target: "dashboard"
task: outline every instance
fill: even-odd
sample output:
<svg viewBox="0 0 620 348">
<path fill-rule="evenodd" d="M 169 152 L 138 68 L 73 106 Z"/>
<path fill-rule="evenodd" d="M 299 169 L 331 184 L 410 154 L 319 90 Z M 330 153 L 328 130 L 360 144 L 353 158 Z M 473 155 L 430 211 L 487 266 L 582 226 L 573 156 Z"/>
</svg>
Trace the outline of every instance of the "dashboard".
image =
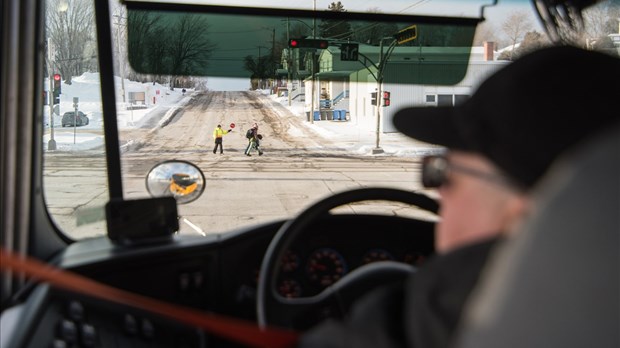
<svg viewBox="0 0 620 348">
<path fill-rule="evenodd" d="M 168 243 L 131 247 L 120 247 L 103 238 L 81 241 L 70 246 L 55 262 L 57 266 L 108 285 L 138 294 L 189 308 L 256 322 L 256 294 L 261 262 L 271 240 L 283 223 L 282 221 L 224 234 L 197 238 L 177 238 Z M 433 254 L 433 223 L 399 217 L 371 215 L 333 215 L 316 221 L 306 229 L 298 239 L 293 241 L 280 264 L 277 279 L 277 290 L 283 297 L 297 298 L 315 295 L 358 267 L 375 261 L 391 260 L 417 266 Z M 229 342 L 148 312 L 79 294 L 53 289 L 46 285 L 33 285 L 27 301 L 17 308 L 22 308 L 19 322 L 28 324 L 17 329 L 12 335 L 21 337 L 19 346 L 29 347 L 50 346 L 185 346 L 190 347 L 213 346 L 236 346 Z"/>
</svg>

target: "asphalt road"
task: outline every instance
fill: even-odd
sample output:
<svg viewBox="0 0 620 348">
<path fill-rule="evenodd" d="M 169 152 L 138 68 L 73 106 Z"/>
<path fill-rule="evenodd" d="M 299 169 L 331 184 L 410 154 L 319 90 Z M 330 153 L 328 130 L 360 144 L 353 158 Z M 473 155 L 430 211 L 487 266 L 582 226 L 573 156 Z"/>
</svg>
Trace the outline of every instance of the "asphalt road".
<svg viewBox="0 0 620 348">
<path fill-rule="evenodd" d="M 346 189 L 374 186 L 401 188 L 407 190 L 419 190 L 417 179 L 419 165 L 416 159 L 392 156 L 361 156 L 353 154 L 299 124 L 305 122 L 279 105 L 264 105 L 273 102 L 268 98 L 251 92 L 210 92 L 195 95 L 183 109 L 178 111 L 166 126 L 159 128 L 139 128 L 120 132 L 121 143 L 130 144 L 122 154 L 123 188 L 126 199 L 148 197 L 144 179 L 151 168 L 162 161 L 175 159 L 189 161 L 195 164 L 204 172 L 207 184 L 204 194 L 194 202 L 178 206 L 181 217 L 181 233 L 196 234 L 219 233 L 254 224 L 292 216 L 320 198 Z M 105 224 L 101 222 L 101 208 L 108 199 L 105 184 L 104 160 L 100 152 L 77 154 L 52 154 L 46 157 L 46 191 L 50 191 L 48 204 L 56 221 L 76 239 L 105 233 Z M 245 132 L 255 122 L 259 124 L 259 133 L 265 135 L 262 144 L 265 155 L 248 157 L 243 154 L 247 143 Z M 361 204 L 342 207 L 341 211 L 356 212 L 379 212 L 389 214 L 406 214 L 402 206 L 391 204 L 381 206 Z M 236 126 L 232 132 L 224 136 L 224 154 L 213 154 L 212 132 L 218 123 L 226 129 L 233 121 Z M 73 180 L 67 181 L 68 172 Z"/>
</svg>

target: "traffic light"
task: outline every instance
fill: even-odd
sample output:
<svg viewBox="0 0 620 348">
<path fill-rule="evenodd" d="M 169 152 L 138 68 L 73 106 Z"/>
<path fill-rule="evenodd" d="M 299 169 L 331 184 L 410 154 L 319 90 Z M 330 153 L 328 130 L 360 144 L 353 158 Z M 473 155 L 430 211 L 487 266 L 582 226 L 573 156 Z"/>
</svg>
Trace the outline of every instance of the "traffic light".
<svg viewBox="0 0 620 348">
<path fill-rule="evenodd" d="M 383 106 L 390 106 L 390 92 L 384 91 L 383 94 Z"/>
<path fill-rule="evenodd" d="M 61 75 L 59 74 L 54 74 L 53 77 L 53 104 L 59 104 L 60 100 L 61 88 Z"/>
<path fill-rule="evenodd" d="M 371 92 L 371 105 L 377 105 L 377 92 Z"/>
<path fill-rule="evenodd" d="M 53 87 L 54 85 L 54 90 L 58 90 L 59 95 L 61 92 L 61 75 L 59 74 L 54 74 L 53 78 L 54 82 Z"/>
<path fill-rule="evenodd" d="M 318 39 L 297 38 L 293 39 L 289 39 L 289 48 L 305 48 L 324 49 L 328 48 L 329 44 L 328 40 Z"/>
<path fill-rule="evenodd" d="M 416 25 L 412 25 L 398 32 L 393 36 L 399 45 L 413 40 L 417 38 L 417 27 Z"/>
</svg>

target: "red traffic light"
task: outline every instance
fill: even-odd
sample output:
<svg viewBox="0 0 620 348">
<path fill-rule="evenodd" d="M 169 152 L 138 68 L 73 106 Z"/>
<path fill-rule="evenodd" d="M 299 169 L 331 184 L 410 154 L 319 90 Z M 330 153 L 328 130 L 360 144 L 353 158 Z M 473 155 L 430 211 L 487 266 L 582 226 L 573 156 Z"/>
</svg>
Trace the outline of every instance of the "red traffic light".
<svg viewBox="0 0 620 348">
<path fill-rule="evenodd" d="M 390 106 L 391 102 L 390 101 L 390 92 L 386 91 L 384 91 L 383 94 L 383 106 Z"/>
<path fill-rule="evenodd" d="M 297 39 L 289 39 L 289 48 L 306 48 L 323 49 L 327 49 L 329 45 L 328 40 L 316 39 L 312 39 L 301 38 Z"/>
<path fill-rule="evenodd" d="M 59 96 L 61 93 L 61 75 L 59 74 L 54 74 L 53 77 L 53 92 L 55 96 Z"/>
</svg>

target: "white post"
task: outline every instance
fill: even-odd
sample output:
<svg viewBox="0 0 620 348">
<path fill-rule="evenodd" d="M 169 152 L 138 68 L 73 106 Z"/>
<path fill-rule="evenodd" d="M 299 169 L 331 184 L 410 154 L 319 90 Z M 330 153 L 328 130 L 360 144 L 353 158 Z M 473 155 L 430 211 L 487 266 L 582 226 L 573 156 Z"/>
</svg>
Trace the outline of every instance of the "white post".
<svg viewBox="0 0 620 348">
<path fill-rule="evenodd" d="M 52 43 L 50 38 L 47 39 L 48 47 L 48 56 L 49 88 L 48 93 L 50 118 L 49 122 L 50 134 L 50 138 L 48 142 L 48 150 L 57 150 L 56 142 L 54 138 L 54 127 L 53 112 L 54 106 L 53 83 L 53 78 L 52 49 Z"/>
</svg>

